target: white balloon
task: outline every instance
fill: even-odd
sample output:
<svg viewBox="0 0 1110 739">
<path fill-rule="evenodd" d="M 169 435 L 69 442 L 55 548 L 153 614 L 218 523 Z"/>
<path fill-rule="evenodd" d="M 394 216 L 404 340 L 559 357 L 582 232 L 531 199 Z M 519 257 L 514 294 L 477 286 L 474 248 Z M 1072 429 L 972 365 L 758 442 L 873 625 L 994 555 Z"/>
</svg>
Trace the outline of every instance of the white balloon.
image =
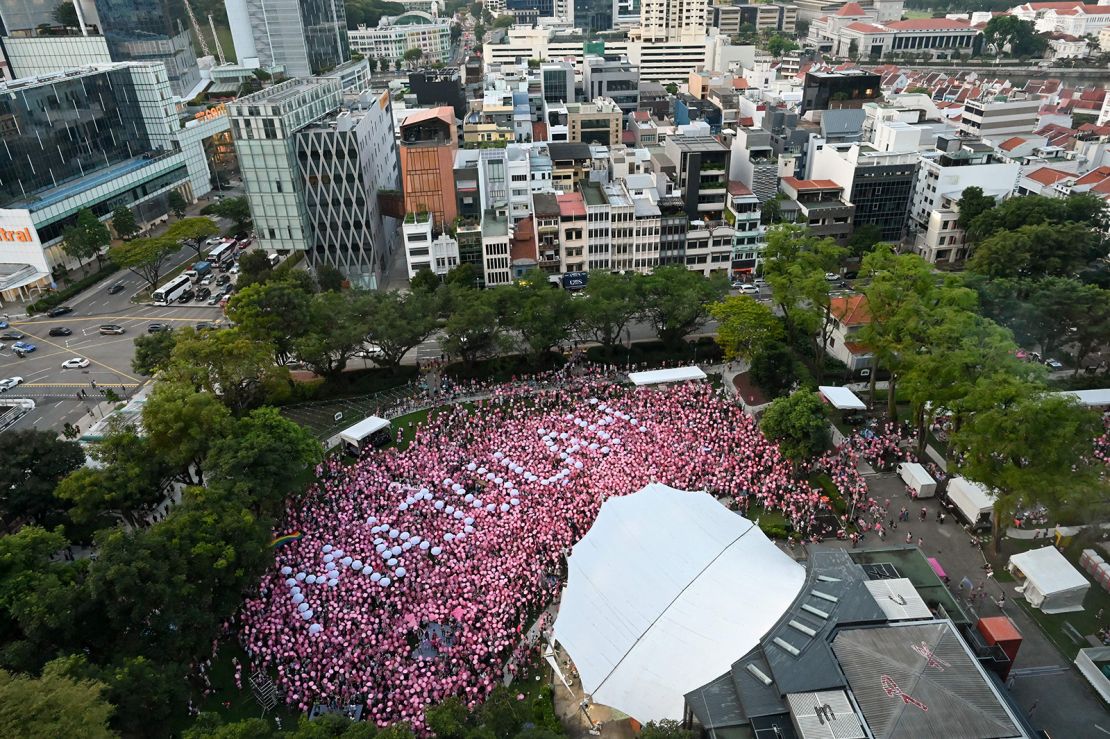
<svg viewBox="0 0 1110 739">
<path fill-rule="evenodd" d="M 472 525 L 474 522 L 474 518 L 468 516 L 463 519 L 464 524 L 467 525 Z"/>
<path fill-rule="evenodd" d="M 450 505 L 446 506 L 445 511 L 448 514 L 452 514 L 455 512 L 455 508 L 453 505 Z"/>
<path fill-rule="evenodd" d="M 509 501 L 512 506 L 518 506 L 520 503 L 519 499 L 515 498 L 513 498 Z"/>
<path fill-rule="evenodd" d="M 363 576 L 371 577 L 375 573 L 369 565 L 368 565 L 363 567 L 362 572 L 361 570 Z"/>
<path fill-rule="evenodd" d="M 295 586 L 295 585 L 297 581 L 295 578 L 289 577 L 291 578 L 287 578 L 285 582 L 287 586 Z"/>
<path fill-rule="evenodd" d="M 448 542 L 451 542 L 454 538 L 454 534 L 448 532 L 443 535 L 443 539 Z"/>
<path fill-rule="evenodd" d="M 403 546 L 393 546 L 390 551 L 395 556 L 400 555 L 403 550 Z"/>
<path fill-rule="evenodd" d="M 403 502 L 398 505 L 398 510 L 402 511 L 406 511 L 407 510 L 409 506 L 406 502 Z"/>
<path fill-rule="evenodd" d="M 443 510 L 445 505 L 444 501 L 440 500 L 436 500 L 434 504 L 434 508 L 437 510 Z"/>
<path fill-rule="evenodd" d="M 475 528 L 471 525 L 467 525 L 465 526 L 464 527 L 464 532 L 469 534 L 474 532 Z"/>
<path fill-rule="evenodd" d="M 309 584 L 315 584 L 316 582 L 316 576 L 314 575 L 308 575 L 305 581 Z"/>
<path fill-rule="evenodd" d="M 419 544 L 419 548 L 422 550 L 428 550 L 431 544 L 427 541 L 423 541 Z"/>
<path fill-rule="evenodd" d="M 378 522 L 378 520 L 376 516 L 375 516 L 370 515 L 367 519 L 367 523 L 370 524 L 374 524 Z"/>
<path fill-rule="evenodd" d="M 309 620 L 313 617 L 312 616 L 309 611 L 305 611 L 300 614 L 303 620 Z"/>
<path fill-rule="evenodd" d="M 438 546 L 433 546 L 430 551 L 433 556 L 437 556 L 442 553 L 442 548 Z"/>
<path fill-rule="evenodd" d="M 288 566 L 283 566 L 280 571 L 282 575 L 288 575 L 292 573 L 292 568 Z"/>
<path fill-rule="evenodd" d="M 575 461 L 574 465 L 576 469 L 582 469 L 584 465 L 583 466 L 583 462 L 579 461 Z"/>
<path fill-rule="evenodd" d="M 412 536 L 407 543 L 411 544 L 411 545 L 415 546 L 421 543 L 423 537 L 417 536 Z"/>
<path fill-rule="evenodd" d="M 353 558 L 349 556 L 345 556 L 341 561 L 343 565 L 348 566 L 353 562 Z"/>
<path fill-rule="evenodd" d="M 492 504 L 487 504 L 485 507 L 487 511 L 492 512 L 494 511 L 496 507 L 495 504 L 490 503 Z"/>
<path fill-rule="evenodd" d="M 391 529 L 389 532 L 389 538 L 395 539 L 398 538 L 400 532 L 396 529 Z"/>
<path fill-rule="evenodd" d="M 302 604 L 305 599 L 304 595 L 300 593 L 295 593 L 292 597 L 293 602 L 296 604 Z"/>
<path fill-rule="evenodd" d="M 404 541 L 408 540 L 411 536 L 411 535 L 408 531 L 404 531 L 400 534 L 400 538 L 403 542 Z"/>
<path fill-rule="evenodd" d="M 302 571 L 303 572 L 298 572 L 295 578 L 298 581 L 305 581 L 306 577 L 306 573 Z"/>
<path fill-rule="evenodd" d="M 332 545 L 328 544 L 324 544 L 321 550 L 325 553 L 330 553 L 333 549 Z"/>
<path fill-rule="evenodd" d="M 297 607 L 297 611 L 303 612 L 309 610 L 310 606 L 306 603 L 301 602 Z"/>
<path fill-rule="evenodd" d="M 470 503 L 474 500 L 474 495 L 469 493 L 464 497 L 465 502 Z"/>
<path fill-rule="evenodd" d="M 383 587 L 388 587 L 391 582 L 390 578 L 384 576 L 379 580 L 379 584 Z"/>
<path fill-rule="evenodd" d="M 334 553 L 335 557 L 340 557 L 344 556 L 344 553 L 342 549 L 335 549 L 333 553 Z"/>
<path fill-rule="evenodd" d="M 399 561 L 395 558 L 391 557 L 388 561 L 387 559 L 387 565 L 391 567 L 395 566 L 398 562 Z"/>
<path fill-rule="evenodd" d="M 502 503 L 500 507 L 501 512 L 507 512 L 510 508 L 511 507 L 507 504 Z"/>
<path fill-rule="evenodd" d="M 399 567 L 394 571 L 394 575 L 399 578 L 403 577 L 408 573 L 404 567 Z"/>
<path fill-rule="evenodd" d="M 464 515 L 462 511 L 460 510 L 455 510 L 453 514 L 453 518 L 457 519 L 462 519 Z"/>
<path fill-rule="evenodd" d="M 351 564 L 351 568 L 356 571 L 359 571 L 363 568 L 363 564 L 361 560 L 354 560 Z"/>
<path fill-rule="evenodd" d="M 466 468 L 468 471 L 472 471 L 476 470 L 476 464 L 472 462 L 468 464 Z"/>
<path fill-rule="evenodd" d="M 334 579 L 327 580 L 327 585 L 332 588 L 336 587 L 338 583 L 338 579 Z"/>
<path fill-rule="evenodd" d="M 381 573 L 375 572 L 374 571 L 371 575 L 371 580 L 374 582 L 378 582 L 381 578 L 382 577 Z"/>
<path fill-rule="evenodd" d="M 388 547 L 383 543 L 382 544 L 378 544 L 375 548 L 376 550 L 379 554 L 385 551 Z"/>
</svg>

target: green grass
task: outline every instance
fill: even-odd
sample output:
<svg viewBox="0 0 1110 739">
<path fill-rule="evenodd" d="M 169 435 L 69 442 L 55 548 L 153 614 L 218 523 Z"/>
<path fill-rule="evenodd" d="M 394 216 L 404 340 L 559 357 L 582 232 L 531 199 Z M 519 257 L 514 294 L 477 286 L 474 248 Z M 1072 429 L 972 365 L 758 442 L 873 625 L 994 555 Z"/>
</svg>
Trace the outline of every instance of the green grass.
<svg viewBox="0 0 1110 739">
<path fill-rule="evenodd" d="M 928 19 L 933 17 L 933 15 L 930 11 L 910 10 L 905 10 L 903 13 L 905 19 L 909 20 L 918 19 Z"/>
</svg>

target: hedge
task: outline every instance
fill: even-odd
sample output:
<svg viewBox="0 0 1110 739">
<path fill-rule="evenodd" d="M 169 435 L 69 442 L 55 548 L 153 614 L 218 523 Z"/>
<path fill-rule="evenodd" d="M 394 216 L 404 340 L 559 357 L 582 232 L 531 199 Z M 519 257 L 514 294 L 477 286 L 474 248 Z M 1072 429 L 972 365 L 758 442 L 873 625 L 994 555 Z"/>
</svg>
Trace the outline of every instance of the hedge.
<svg viewBox="0 0 1110 739">
<path fill-rule="evenodd" d="M 119 271 L 120 267 L 109 262 L 104 268 L 69 285 L 64 289 L 49 294 L 28 306 L 28 314 L 33 314 L 45 311 L 61 304 L 70 298 L 80 293 L 104 279 Z"/>
</svg>

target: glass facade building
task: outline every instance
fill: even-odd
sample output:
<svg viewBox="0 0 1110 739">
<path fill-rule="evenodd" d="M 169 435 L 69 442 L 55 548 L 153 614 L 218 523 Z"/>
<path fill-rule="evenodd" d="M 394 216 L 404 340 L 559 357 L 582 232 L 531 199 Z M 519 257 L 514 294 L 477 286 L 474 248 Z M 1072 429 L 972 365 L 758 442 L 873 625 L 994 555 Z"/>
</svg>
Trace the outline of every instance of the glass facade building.
<svg viewBox="0 0 1110 739">
<path fill-rule="evenodd" d="M 167 0 L 95 0 L 96 8 L 113 61 L 139 61 L 162 62 L 166 67 L 171 87 L 175 95 L 182 97 L 189 95 L 200 81 L 200 74 L 190 34 L 175 18 Z"/>
<path fill-rule="evenodd" d="M 246 8 L 260 64 L 264 67 L 282 66 L 288 77 L 305 77 L 330 71 L 350 59 L 350 53 L 344 0 L 246 0 Z"/>
<path fill-rule="evenodd" d="M 14 35 L 19 36 L 36 34 L 40 26 L 56 26 L 55 12 L 60 4 L 58 0 L 0 0 L 0 35 Z"/>
</svg>

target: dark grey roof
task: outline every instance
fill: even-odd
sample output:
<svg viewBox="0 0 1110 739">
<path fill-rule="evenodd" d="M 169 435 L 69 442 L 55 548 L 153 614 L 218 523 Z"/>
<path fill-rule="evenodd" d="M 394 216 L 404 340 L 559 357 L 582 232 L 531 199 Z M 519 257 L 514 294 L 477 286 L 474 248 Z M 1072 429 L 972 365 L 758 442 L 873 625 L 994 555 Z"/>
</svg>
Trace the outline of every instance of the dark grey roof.
<svg viewBox="0 0 1110 739">
<path fill-rule="evenodd" d="M 994 687 L 983 674 L 949 621 L 839 630 L 831 644 L 856 701 L 876 739 L 996 739 L 1027 736 L 1018 726 Z"/>
<path fill-rule="evenodd" d="M 820 123 L 822 135 L 826 137 L 833 136 L 839 137 L 861 134 L 866 112 L 861 109 L 834 109 L 823 111 Z"/>
<path fill-rule="evenodd" d="M 535 193 L 533 196 L 533 209 L 536 216 L 543 218 L 556 218 L 561 214 L 556 196 L 550 193 Z"/>
<path fill-rule="evenodd" d="M 590 148 L 588 144 L 571 142 L 552 142 L 547 144 L 549 154 L 552 160 L 587 160 L 591 158 Z"/>
<path fill-rule="evenodd" d="M 747 723 L 745 714 L 732 684 L 731 675 L 727 673 L 709 683 L 685 695 L 685 701 L 695 715 L 701 725 L 707 729 L 715 729 Z"/>
</svg>

